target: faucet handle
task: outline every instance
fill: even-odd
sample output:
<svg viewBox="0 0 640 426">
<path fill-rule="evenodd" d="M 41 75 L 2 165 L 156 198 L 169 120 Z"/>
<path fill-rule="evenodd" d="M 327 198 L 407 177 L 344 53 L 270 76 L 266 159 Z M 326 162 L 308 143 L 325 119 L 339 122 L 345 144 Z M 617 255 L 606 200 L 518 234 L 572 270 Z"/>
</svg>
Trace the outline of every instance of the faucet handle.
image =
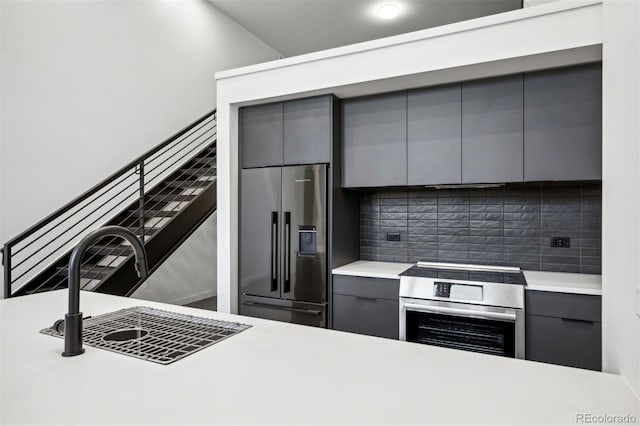
<svg viewBox="0 0 640 426">
<path fill-rule="evenodd" d="M 59 319 L 55 321 L 52 327 L 53 330 L 58 333 L 64 335 L 65 325 L 65 320 L 63 319 Z"/>
</svg>

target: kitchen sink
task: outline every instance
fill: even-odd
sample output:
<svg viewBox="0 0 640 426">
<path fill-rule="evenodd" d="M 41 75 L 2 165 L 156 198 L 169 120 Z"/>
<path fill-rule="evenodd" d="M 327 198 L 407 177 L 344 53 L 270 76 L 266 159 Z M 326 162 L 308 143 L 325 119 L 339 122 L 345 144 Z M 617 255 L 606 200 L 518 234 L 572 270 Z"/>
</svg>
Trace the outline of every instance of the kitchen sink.
<svg viewBox="0 0 640 426">
<path fill-rule="evenodd" d="M 200 350 L 219 342 L 251 327 L 248 325 L 183 314 L 147 307 L 138 306 L 84 319 L 83 340 L 87 345 L 161 364 L 169 364 L 184 358 Z M 64 334 L 58 332 L 51 327 L 41 330 L 42 334 L 63 338 Z"/>
</svg>

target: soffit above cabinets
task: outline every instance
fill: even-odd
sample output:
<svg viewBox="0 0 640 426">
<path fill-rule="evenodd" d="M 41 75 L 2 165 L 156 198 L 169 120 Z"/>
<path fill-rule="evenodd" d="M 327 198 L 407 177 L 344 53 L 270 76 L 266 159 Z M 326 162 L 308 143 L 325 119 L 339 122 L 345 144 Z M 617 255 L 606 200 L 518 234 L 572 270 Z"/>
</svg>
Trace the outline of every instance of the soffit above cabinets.
<svg viewBox="0 0 640 426">
<path fill-rule="evenodd" d="M 286 57 L 303 54 L 429 28 L 514 10 L 522 7 L 522 0 L 349 0 L 208 0 L 219 9 Z M 382 20 L 375 15 L 376 8 L 385 3 L 397 3 L 402 11 L 398 18 L 391 20 Z"/>
</svg>

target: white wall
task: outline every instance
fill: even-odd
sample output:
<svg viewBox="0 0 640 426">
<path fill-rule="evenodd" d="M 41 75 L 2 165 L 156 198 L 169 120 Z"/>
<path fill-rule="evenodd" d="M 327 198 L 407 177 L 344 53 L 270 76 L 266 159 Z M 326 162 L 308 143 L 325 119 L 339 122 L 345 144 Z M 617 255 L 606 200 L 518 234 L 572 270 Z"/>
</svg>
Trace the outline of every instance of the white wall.
<svg viewBox="0 0 640 426">
<path fill-rule="evenodd" d="M 603 7 L 604 41 L 603 46 L 603 242 L 603 361 L 606 371 L 621 373 L 640 396 L 640 325 L 636 316 L 637 303 L 636 286 L 640 285 L 640 89 L 640 3 L 636 1 L 604 0 Z"/>
<path fill-rule="evenodd" d="M 175 132 L 215 107 L 216 99 L 215 71 L 278 58 L 280 54 L 220 12 L 206 0 L 169 1 L 165 0 L 53 0 L 45 1 L 1 0 L 1 105 L 1 180 L 0 241 L 6 241 L 67 202 Z"/>
<path fill-rule="evenodd" d="M 217 238 L 216 233 L 216 213 L 213 213 L 144 283 L 141 287 L 132 294 L 131 298 L 183 305 L 199 300 L 216 296 L 216 274 L 217 270 L 216 257 Z"/>
<path fill-rule="evenodd" d="M 0 128 L 0 242 L 7 241 L 216 106 L 215 71 L 279 58 L 278 53 L 222 13 L 206 0 L 29 0 L 1 0 L 0 5 Z"/>
</svg>

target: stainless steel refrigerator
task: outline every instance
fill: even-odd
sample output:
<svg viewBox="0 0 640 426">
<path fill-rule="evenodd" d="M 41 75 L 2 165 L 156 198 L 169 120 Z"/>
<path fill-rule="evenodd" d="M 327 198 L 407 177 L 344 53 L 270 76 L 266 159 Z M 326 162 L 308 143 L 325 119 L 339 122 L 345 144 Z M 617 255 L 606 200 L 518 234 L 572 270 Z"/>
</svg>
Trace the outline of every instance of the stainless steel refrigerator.
<svg viewBox="0 0 640 426">
<path fill-rule="evenodd" d="M 241 171 L 240 228 L 240 314 L 256 317 L 322 327 L 326 327 L 327 305 L 327 166 L 323 164 L 314 165 L 245 169 Z"/>
</svg>

